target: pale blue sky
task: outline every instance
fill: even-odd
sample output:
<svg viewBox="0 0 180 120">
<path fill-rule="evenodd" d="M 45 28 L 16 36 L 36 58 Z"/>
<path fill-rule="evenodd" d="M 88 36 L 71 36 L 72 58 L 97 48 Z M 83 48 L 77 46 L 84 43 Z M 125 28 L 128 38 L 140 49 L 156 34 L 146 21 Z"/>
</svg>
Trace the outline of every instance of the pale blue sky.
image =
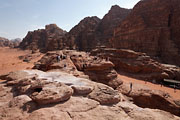
<svg viewBox="0 0 180 120">
<path fill-rule="evenodd" d="M 68 31 L 81 20 L 85 17 L 90 16 L 97 16 L 101 18 L 106 14 L 113 4 L 114 5 L 118 5 L 121 7 L 127 8 L 131 8 L 140 0 L 0 0 L 0 37 L 5 37 L 10 39 L 17 38 L 24 38 L 28 31 L 30 31 L 35 30 L 39 28 L 44 28 L 45 24 L 55 23 L 61 28 L 67 31 Z"/>
</svg>

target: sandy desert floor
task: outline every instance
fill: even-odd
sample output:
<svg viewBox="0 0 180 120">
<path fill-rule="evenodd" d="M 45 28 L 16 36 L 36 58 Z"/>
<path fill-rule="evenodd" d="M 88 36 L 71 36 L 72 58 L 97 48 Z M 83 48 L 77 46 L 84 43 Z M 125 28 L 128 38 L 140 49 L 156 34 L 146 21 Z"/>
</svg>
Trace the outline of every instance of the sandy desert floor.
<svg viewBox="0 0 180 120">
<path fill-rule="evenodd" d="M 40 57 L 35 59 L 28 63 L 26 62 L 24 62 L 17 57 L 21 56 L 26 55 L 31 53 L 31 51 L 24 51 L 17 49 L 11 49 L 7 47 L 3 48 L 0 48 L 0 75 L 5 74 L 7 74 L 9 72 L 25 69 L 29 69 L 33 67 L 34 63 L 35 62 L 40 59 Z"/>
<path fill-rule="evenodd" d="M 0 75 L 7 74 L 8 72 L 20 70 L 27 69 L 31 69 L 33 67 L 34 63 L 35 62 L 39 60 L 42 56 L 36 58 L 31 61 L 30 63 L 24 62 L 18 58 L 19 56 L 26 55 L 31 53 L 31 51 L 24 51 L 17 49 L 4 48 L 0 48 Z M 174 89 L 163 86 L 150 83 L 151 82 L 145 82 L 141 80 L 135 79 L 124 75 L 120 75 L 120 73 L 118 77 L 122 79 L 123 81 L 127 83 L 140 84 L 146 86 L 147 86 L 152 89 L 156 90 L 160 90 L 164 91 L 168 93 L 175 99 L 180 99 L 180 90 L 178 90 L 174 91 Z"/>
</svg>

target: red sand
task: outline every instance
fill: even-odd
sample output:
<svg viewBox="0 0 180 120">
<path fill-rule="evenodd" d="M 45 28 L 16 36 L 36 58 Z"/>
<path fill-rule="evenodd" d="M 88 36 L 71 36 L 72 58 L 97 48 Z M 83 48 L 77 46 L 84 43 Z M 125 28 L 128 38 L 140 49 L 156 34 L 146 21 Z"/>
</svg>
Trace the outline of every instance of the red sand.
<svg viewBox="0 0 180 120">
<path fill-rule="evenodd" d="M 24 51 L 17 49 L 4 48 L 0 48 L 0 75 L 5 74 L 9 73 L 8 72 L 32 68 L 34 63 L 35 62 L 41 58 L 41 57 L 35 59 L 29 63 L 24 62 L 18 58 L 19 56 L 29 54 L 32 52 L 30 51 Z M 128 77 L 123 75 L 122 75 L 117 76 L 123 80 L 123 81 L 128 83 L 132 82 L 133 84 L 137 84 L 135 83 L 141 84 L 147 86 L 152 89 L 165 91 L 166 92 L 170 94 L 174 99 L 180 99 L 180 90 L 176 90 L 176 92 L 174 92 L 174 89 L 166 87 L 162 87 L 159 85 L 153 84 L 149 82 L 146 82 L 146 83 L 143 81 Z"/>
<path fill-rule="evenodd" d="M 0 46 L 0 75 L 10 73 L 8 72 L 14 71 L 26 69 L 29 69 L 33 67 L 35 61 L 36 61 L 40 58 L 35 59 L 29 63 L 25 62 L 24 62 L 17 57 L 24 55 L 29 54 L 32 52 L 30 51 L 23 51 L 18 49 L 14 49 L 6 48 L 8 47 L 2 48 Z"/>
<path fill-rule="evenodd" d="M 132 82 L 134 84 L 141 84 L 145 86 L 147 86 L 152 89 L 157 90 L 159 90 L 169 93 L 171 97 L 172 95 L 173 99 L 178 100 L 180 100 L 180 90 L 177 90 L 176 88 L 175 92 L 173 88 L 171 88 L 163 86 L 161 88 L 161 85 L 155 84 L 148 82 L 147 82 L 140 80 L 129 77 L 122 75 L 117 76 L 124 81 L 123 82 L 127 83 L 131 83 Z"/>
</svg>

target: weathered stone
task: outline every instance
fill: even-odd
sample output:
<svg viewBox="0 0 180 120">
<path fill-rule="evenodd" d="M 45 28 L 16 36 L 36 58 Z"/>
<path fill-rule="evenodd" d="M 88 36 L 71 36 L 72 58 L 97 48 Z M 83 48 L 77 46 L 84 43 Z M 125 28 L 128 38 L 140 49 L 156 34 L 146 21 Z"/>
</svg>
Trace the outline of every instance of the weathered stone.
<svg viewBox="0 0 180 120">
<path fill-rule="evenodd" d="M 124 84 L 120 86 L 119 87 L 118 89 L 121 93 L 133 98 L 133 102 L 137 105 L 144 108 L 158 109 L 162 110 L 167 111 L 178 116 L 180 116 L 180 106 L 175 103 L 173 99 L 168 95 L 170 94 L 161 91 L 153 90 L 150 89 L 139 84 L 133 84 L 133 86 L 131 90 L 129 84 Z"/>
<path fill-rule="evenodd" d="M 0 37 L 0 47 L 7 47 L 14 48 L 18 47 L 21 41 L 21 39 L 17 38 L 18 39 L 9 40 L 5 38 Z"/>
<path fill-rule="evenodd" d="M 120 102 L 121 98 L 120 97 L 120 93 L 119 95 L 118 91 L 113 90 L 112 88 L 105 85 L 103 85 L 97 84 L 97 85 L 93 91 L 94 92 L 91 92 L 88 96 L 88 97 L 97 101 L 101 103 L 99 104 L 115 104 L 119 102 Z"/>
<path fill-rule="evenodd" d="M 142 0 L 136 5 L 135 6 L 131 12 L 120 24 L 114 31 L 114 35 L 112 39 L 111 38 L 111 42 L 115 48 L 127 49 L 131 49 L 132 50 L 146 53 L 149 55 L 162 60 L 162 62 L 167 63 L 173 64 L 180 65 L 178 60 L 180 59 L 179 53 L 180 49 L 179 44 L 180 44 L 179 37 L 180 33 L 179 32 L 179 22 L 176 22 L 180 19 L 179 14 L 180 16 L 180 9 L 179 4 L 180 6 L 180 1 L 176 0 Z"/>
<path fill-rule="evenodd" d="M 144 53 L 132 51 L 132 50 L 123 49 L 107 48 L 102 48 L 100 49 L 94 49 L 91 53 L 91 55 L 98 56 L 98 57 L 107 58 L 115 65 L 115 69 L 118 71 L 121 71 L 126 72 L 138 77 L 139 78 L 148 81 L 156 80 L 157 83 L 161 83 L 163 79 L 168 79 L 166 78 L 180 80 L 180 68 L 176 66 L 163 64 L 155 60 L 154 60 L 149 56 Z"/>
<path fill-rule="evenodd" d="M 62 39 L 66 32 L 58 27 L 56 24 L 49 24 L 51 25 L 47 25 L 46 24 L 45 29 L 42 29 L 36 30 L 32 32 L 28 32 L 27 36 L 23 39 L 19 46 L 22 49 L 29 49 L 35 51 L 39 49 L 42 52 L 54 50 L 59 49 L 61 46 L 62 48 Z"/>
<path fill-rule="evenodd" d="M 42 86 L 37 84 L 38 85 L 31 87 L 33 88 L 29 88 L 33 91 L 32 94 L 30 96 L 32 99 L 34 101 L 41 105 L 44 104 L 56 103 L 65 101 L 69 99 L 72 95 L 73 94 L 73 90 L 69 87 L 65 85 L 58 83 L 59 84 L 54 83 L 50 83 Z"/>
</svg>

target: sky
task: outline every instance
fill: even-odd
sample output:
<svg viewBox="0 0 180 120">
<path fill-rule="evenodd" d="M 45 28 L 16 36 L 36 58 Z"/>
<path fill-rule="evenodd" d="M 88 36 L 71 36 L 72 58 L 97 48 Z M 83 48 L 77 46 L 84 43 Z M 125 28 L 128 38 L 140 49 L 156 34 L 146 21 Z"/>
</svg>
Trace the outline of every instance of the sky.
<svg viewBox="0 0 180 120">
<path fill-rule="evenodd" d="M 104 18 L 103 17 L 110 9 L 112 5 L 119 5 L 120 7 L 127 8 L 133 8 L 133 6 L 140 0 L 0 0 L 0 37 L 4 37 L 9 39 L 20 38 L 24 38 L 29 30 L 30 31 L 31 31 L 44 28 L 45 25 L 53 23 L 57 24 L 58 26 L 64 30 L 68 31 L 77 24 L 84 18 L 88 16 L 96 16 L 100 18 Z"/>
</svg>

